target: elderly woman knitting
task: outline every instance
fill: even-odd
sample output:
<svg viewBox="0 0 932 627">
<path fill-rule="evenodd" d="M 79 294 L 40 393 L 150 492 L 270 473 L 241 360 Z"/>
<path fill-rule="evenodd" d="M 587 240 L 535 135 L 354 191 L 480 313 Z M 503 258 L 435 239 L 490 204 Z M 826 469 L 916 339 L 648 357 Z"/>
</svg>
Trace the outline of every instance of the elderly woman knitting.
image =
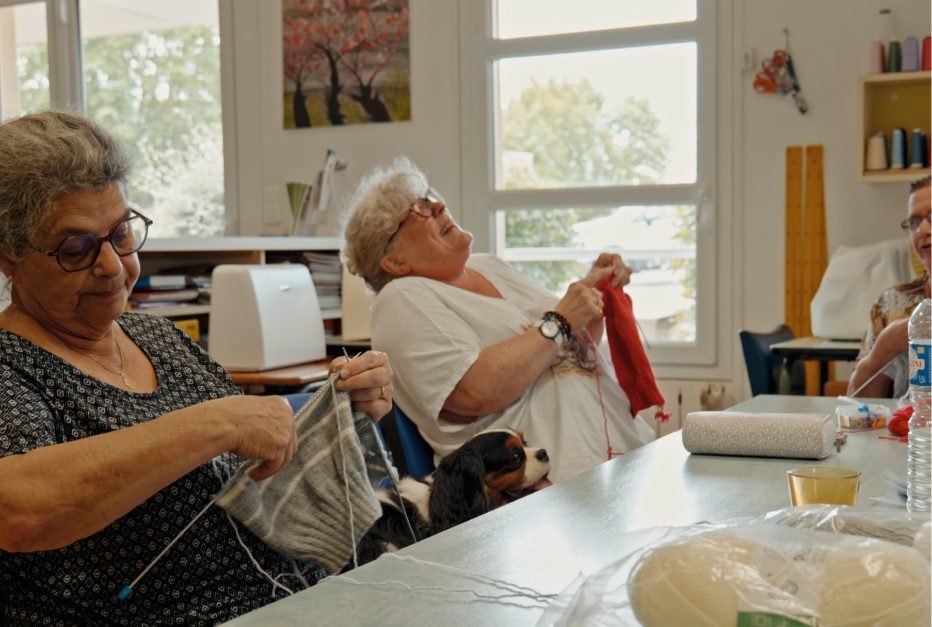
<svg viewBox="0 0 932 627">
<path fill-rule="evenodd" d="M 200 511 L 245 458 L 261 461 L 250 476 L 258 481 L 277 473 L 296 452 L 295 417 L 282 397 L 244 397 L 223 369 L 165 318 L 123 311 L 140 269 L 137 256 L 152 221 L 127 205 L 125 187 L 130 162 L 111 135 L 83 116 L 48 111 L 0 124 L 0 265 L 10 284 L 11 304 L 0 315 L 0 625 L 215 624 L 270 602 L 270 582 L 255 566 L 275 576 L 304 571 L 304 579 L 312 583 L 325 574 L 319 568 L 286 560 L 212 506 L 148 573 L 130 597 L 119 601 L 116 596 Z M 355 408 L 378 419 L 391 408 L 392 372 L 384 354 L 370 353 L 348 363 L 338 359 L 331 367 L 342 371 L 337 388 L 350 390 Z"/>
<path fill-rule="evenodd" d="M 602 333 L 602 295 L 593 286 L 608 276 L 614 285 L 626 285 L 632 272 L 617 255 L 601 254 L 586 278 L 571 284 L 562 300 L 495 256 L 470 253 L 472 236 L 455 225 L 442 198 L 429 186 L 426 176 L 405 158 L 365 176 L 352 200 L 345 227 L 345 256 L 350 270 L 362 276 L 378 294 L 373 308 L 372 345 L 391 354 L 396 375 L 396 401 L 439 456 L 447 455 L 473 435 L 487 429 L 508 427 L 522 431 L 529 443 L 546 448 L 552 461 L 551 479 L 557 482 L 607 460 L 607 437 L 615 453 L 631 450 L 655 438 L 653 430 L 639 417 L 632 418 L 628 397 L 609 373 L 611 366 L 594 347 Z M 596 358 L 601 380 L 596 380 Z"/>
</svg>

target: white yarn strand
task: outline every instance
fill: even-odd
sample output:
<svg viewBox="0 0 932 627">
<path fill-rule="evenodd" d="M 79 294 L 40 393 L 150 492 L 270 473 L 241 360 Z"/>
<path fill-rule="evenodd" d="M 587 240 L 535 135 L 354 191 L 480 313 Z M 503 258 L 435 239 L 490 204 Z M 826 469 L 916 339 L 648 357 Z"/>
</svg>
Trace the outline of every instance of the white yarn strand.
<svg viewBox="0 0 932 627">
<path fill-rule="evenodd" d="M 442 587 L 413 586 L 396 580 L 387 580 L 380 582 L 366 582 L 353 579 L 347 575 L 343 575 L 326 580 L 336 583 L 341 583 L 364 587 L 377 587 L 398 586 L 413 594 L 417 592 L 432 592 L 463 593 L 474 596 L 478 602 L 492 602 L 507 605 L 514 605 L 520 607 L 527 607 L 516 602 L 509 602 L 510 599 L 522 598 L 538 604 L 542 607 L 546 607 L 550 602 L 551 595 L 539 595 L 547 598 L 538 598 L 533 595 L 510 593 L 499 595 L 489 595 L 480 593 L 472 589 L 454 589 Z"/>
<path fill-rule="evenodd" d="M 470 578 L 476 579 L 482 582 L 513 590 L 517 593 L 522 595 L 550 599 L 554 598 L 557 595 L 551 594 L 549 595 L 540 593 L 534 589 L 469 571 L 446 565 L 422 560 L 409 556 L 403 556 L 393 553 L 389 553 L 382 556 L 385 558 L 403 561 L 434 568 L 440 569 Z"/>
<path fill-rule="evenodd" d="M 253 556 L 251 552 L 245 544 L 235 523 L 230 514 L 224 510 L 224 512 L 233 529 L 240 544 L 242 546 L 250 560 L 257 570 L 265 576 L 272 584 L 270 595 L 274 599 L 274 591 L 275 587 L 281 588 L 290 595 L 294 595 L 294 591 L 281 584 L 266 571 L 261 566 Z"/>
</svg>

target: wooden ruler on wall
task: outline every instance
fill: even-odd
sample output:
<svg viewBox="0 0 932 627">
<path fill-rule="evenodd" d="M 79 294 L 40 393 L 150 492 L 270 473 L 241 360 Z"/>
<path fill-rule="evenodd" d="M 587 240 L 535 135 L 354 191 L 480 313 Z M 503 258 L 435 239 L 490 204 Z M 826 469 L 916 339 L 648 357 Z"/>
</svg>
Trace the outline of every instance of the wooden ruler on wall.
<svg viewBox="0 0 932 627">
<path fill-rule="evenodd" d="M 803 283 L 803 154 L 802 146 L 789 146 L 786 153 L 786 202 L 785 281 L 785 322 L 793 331 L 798 338 L 808 334 L 803 331 L 808 326 L 805 322 L 806 315 L 804 310 Z"/>
<path fill-rule="evenodd" d="M 812 336 L 810 305 L 819 287 L 828 263 L 824 191 L 823 145 L 807 146 L 803 162 L 802 146 L 787 147 L 786 166 L 786 263 L 785 294 L 785 322 L 793 331 L 798 338 Z M 806 395 L 822 395 L 819 383 L 819 364 L 815 362 L 806 362 Z M 834 364 L 829 365 L 829 379 L 834 379 Z M 805 180 L 802 174 L 805 164 Z"/>
</svg>

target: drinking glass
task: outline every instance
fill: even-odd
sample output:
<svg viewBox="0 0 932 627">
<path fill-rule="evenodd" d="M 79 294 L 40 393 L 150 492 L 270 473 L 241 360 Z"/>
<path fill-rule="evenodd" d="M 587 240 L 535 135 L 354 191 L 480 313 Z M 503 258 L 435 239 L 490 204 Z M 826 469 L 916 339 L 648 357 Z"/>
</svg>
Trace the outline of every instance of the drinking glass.
<svg viewBox="0 0 932 627">
<path fill-rule="evenodd" d="M 857 470 L 837 467 L 818 466 L 816 467 L 801 467 L 787 471 L 791 498 L 793 506 L 819 503 L 855 506 L 859 489 L 860 474 Z"/>
</svg>

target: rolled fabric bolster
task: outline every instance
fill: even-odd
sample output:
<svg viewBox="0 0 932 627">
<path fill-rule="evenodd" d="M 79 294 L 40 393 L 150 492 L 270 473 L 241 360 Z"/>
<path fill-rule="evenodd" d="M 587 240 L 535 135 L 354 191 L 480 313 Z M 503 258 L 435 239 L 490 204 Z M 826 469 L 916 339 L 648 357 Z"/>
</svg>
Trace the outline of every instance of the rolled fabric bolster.
<svg viewBox="0 0 932 627">
<path fill-rule="evenodd" d="M 736 412 L 695 412 L 688 415 L 684 424 L 682 436 L 684 447 L 692 453 L 746 456 L 812 459 L 821 459 L 829 455 L 835 441 L 836 426 L 834 417 L 827 414 L 793 414 L 789 413 L 751 414 Z"/>
</svg>

